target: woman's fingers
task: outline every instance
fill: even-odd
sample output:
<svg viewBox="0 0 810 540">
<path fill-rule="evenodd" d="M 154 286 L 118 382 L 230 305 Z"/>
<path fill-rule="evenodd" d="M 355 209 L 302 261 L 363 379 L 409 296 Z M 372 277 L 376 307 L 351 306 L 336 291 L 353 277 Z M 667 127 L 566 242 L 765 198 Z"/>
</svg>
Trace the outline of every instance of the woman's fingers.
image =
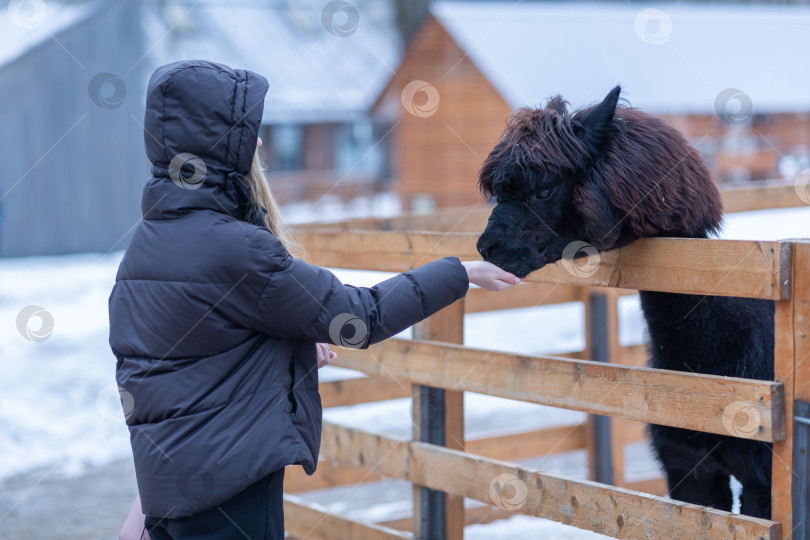
<svg viewBox="0 0 810 540">
<path fill-rule="evenodd" d="M 490 263 L 486 263 L 491 269 L 494 275 L 495 280 L 500 281 L 504 283 L 508 286 L 514 285 L 520 283 L 520 279 L 516 276 L 500 268 L 495 265 Z"/>
<path fill-rule="evenodd" d="M 489 291 L 498 291 L 520 283 L 520 279 L 516 276 L 488 262 L 482 261 L 466 261 L 462 263 L 465 267 L 467 271 L 470 283 L 477 285 Z"/>
<path fill-rule="evenodd" d="M 500 291 L 506 289 L 515 285 L 516 283 L 513 281 L 500 279 L 496 279 L 493 283 L 493 288 L 487 290 L 494 291 Z"/>
<path fill-rule="evenodd" d="M 327 365 L 330 359 L 336 356 L 329 348 L 328 344 L 324 343 L 316 343 L 317 353 L 317 364 L 319 369 Z"/>
</svg>

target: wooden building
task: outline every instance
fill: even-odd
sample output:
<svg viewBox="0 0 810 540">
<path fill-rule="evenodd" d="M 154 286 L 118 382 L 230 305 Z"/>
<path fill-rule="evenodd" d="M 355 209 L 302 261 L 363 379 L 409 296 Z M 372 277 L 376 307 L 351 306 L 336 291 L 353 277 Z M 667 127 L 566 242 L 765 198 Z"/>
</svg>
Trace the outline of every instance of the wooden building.
<svg viewBox="0 0 810 540">
<path fill-rule="evenodd" d="M 0 175 L 0 256 L 50 255 L 88 251 L 105 252 L 123 249 L 141 217 L 140 198 L 149 169 L 143 149 L 143 130 L 133 118 L 142 119 L 146 72 L 143 64 L 140 29 L 129 22 L 138 17 L 138 4 L 132 0 L 113 2 L 93 0 L 85 2 L 20 3 L 0 10 L 0 122 L 0 162 L 4 171 Z"/>
<path fill-rule="evenodd" d="M 515 6 L 509 3 L 436 2 L 408 45 L 402 62 L 375 105 L 376 115 L 398 125 L 392 161 L 404 207 L 417 210 L 474 204 L 483 201 L 476 186 L 478 169 L 505 127 L 505 120 L 512 111 L 522 106 L 540 107 L 548 97 L 561 93 L 575 109 L 598 101 L 617 83 L 631 105 L 668 118 L 703 153 L 718 181 L 755 180 L 790 175 L 810 166 L 810 93 L 810 72 L 802 68 L 810 54 L 810 41 L 804 40 L 804 28 L 810 27 L 810 11 L 807 7 L 732 5 L 665 5 L 656 10 L 608 3 L 589 5 L 587 10 L 569 3 L 525 2 Z"/>
<path fill-rule="evenodd" d="M 190 3 L 180 0 L 154 2 L 89 0 L 50 0 L 46 3 L 16 3 L 0 10 L 0 136 L 0 258 L 93 251 L 102 253 L 124 249 L 141 217 L 140 196 L 151 169 L 144 152 L 143 120 L 147 80 L 157 66 L 181 59 L 202 58 L 258 72 L 270 80 L 261 129 L 271 172 L 269 181 L 281 202 L 316 200 L 328 193 L 346 198 L 390 188 L 386 145 L 378 143 L 392 127 L 372 120 L 370 110 L 403 52 L 393 2 L 370 2 L 340 7 L 360 23 L 346 28 L 347 22 L 337 17 L 338 31 L 325 25 L 325 3 L 318 0 L 223 3 L 219 2 Z"/>
</svg>

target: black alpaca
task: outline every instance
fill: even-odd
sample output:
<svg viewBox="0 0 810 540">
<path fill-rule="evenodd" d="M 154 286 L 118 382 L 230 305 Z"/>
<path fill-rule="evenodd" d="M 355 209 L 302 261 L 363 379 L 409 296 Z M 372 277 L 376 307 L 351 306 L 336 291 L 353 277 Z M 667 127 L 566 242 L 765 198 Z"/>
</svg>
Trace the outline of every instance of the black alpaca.
<svg viewBox="0 0 810 540">
<path fill-rule="evenodd" d="M 658 118 L 629 107 L 617 106 L 620 90 L 617 86 L 596 106 L 569 114 L 565 100 L 557 95 L 543 109 L 521 109 L 509 118 L 503 137 L 486 159 L 479 174 L 479 185 L 485 195 L 498 201 L 477 244 L 483 258 L 521 277 L 563 257 L 564 248 L 575 241 L 585 241 L 600 251 L 615 249 L 642 237 L 679 237 L 704 238 L 718 232 L 722 217 L 721 198 L 699 153 L 687 144 L 678 131 Z M 650 333 L 650 365 L 656 368 L 767 380 L 773 380 L 773 301 L 640 291 L 641 306 Z M 771 444 L 662 426 L 650 425 L 653 446 L 666 474 L 671 498 L 730 511 L 733 502 L 728 478 L 733 474 L 743 485 L 741 512 L 746 515 L 770 518 Z"/>
</svg>

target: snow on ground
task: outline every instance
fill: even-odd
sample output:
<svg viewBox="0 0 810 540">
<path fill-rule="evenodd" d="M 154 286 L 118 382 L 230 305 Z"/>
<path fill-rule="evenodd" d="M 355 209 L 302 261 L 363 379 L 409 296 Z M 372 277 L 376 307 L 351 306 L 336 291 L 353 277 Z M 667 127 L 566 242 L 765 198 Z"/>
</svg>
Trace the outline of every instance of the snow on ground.
<svg viewBox="0 0 810 540">
<path fill-rule="evenodd" d="M 333 221 L 340 221 L 355 218 L 371 217 L 376 218 L 385 218 L 400 215 L 402 210 L 400 198 L 391 192 L 382 192 L 371 196 L 359 197 L 347 202 L 342 201 L 340 197 L 328 194 L 314 203 L 308 202 L 293 203 L 284 206 L 283 211 L 284 220 L 291 224 L 305 223 L 324 220 Z"/>
<path fill-rule="evenodd" d="M 108 344 L 107 301 L 122 253 L 0 259 L 0 457 L 0 479 L 37 468 L 53 466 L 64 475 L 81 474 L 84 464 L 103 464 L 129 455 L 129 441 L 116 391 L 114 372 L 115 361 Z M 579 350 L 584 344 L 581 306 L 571 304 L 466 316 L 465 342 L 468 346 L 531 354 Z M 470 438 L 581 422 L 583 414 L 469 393 L 465 394 L 465 421 Z M 410 492 L 407 483 L 392 481 L 311 495 L 314 500 L 364 519 L 396 519 L 410 510 Z M 785 210 L 752 212 L 728 216 L 723 238 L 770 240 L 810 236 L 810 207 Z M 412 427 L 408 400 L 393 400 L 376 404 L 330 409 L 324 415 L 329 420 L 407 437 Z M 522 537 L 524 528 L 537 538 L 538 527 L 550 527 L 547 537 L 586 539 L 597 535 L 517 516 L 506 523 L 468 527 L 468 538 Z M 18 313 L 28 305 L 40 306 L 53 316 L 53 333 L 46 341 L 36 342 L 25 340 L 17 326 Z M 641 342 L 643 323 L 635 296 L 620 301 L 620 340 L 624 345 Z M 533 466 L 580 478 L 585 474 L 584 453 L 573 453 L 528 462 Z M 631 475 L 636 478 L 646 477 L 658 470 L 645 444 L 627 449 Z M 343 281 L 357 285 L 371 285 L 389 274 L 340 270 L 336 272 Z M 322 381 L 359 375 L 331 367 L 321 370 Z M 299 220 L 313 210 L 297 209 Z M 346 209 L 345 214 L 360 213 L 361 209 Z M 35 321 L 29 330 L 39 330 Z"/>
<path fill-rule="evenodd" d="M 0 478 L 58 462 L 60 471 L 79 472 L 84 462 L 101 463 L 125 456 L 129 450 L 128 435 L 120 409 L 114 377 L 115 361 L 108 344 L 107 302 L 122 252 L 110 255 L 88 254 L 66 256 L 0 259 L 0 396 Z M 29 304 L 44 307 L 53 316 L 53 333 L 46 341 L 36 342 L 25 340 L 17 328 L 17 314 Z M 29 328 L 38 331 L 41 320 L 33 319 Z"/>
</svg>

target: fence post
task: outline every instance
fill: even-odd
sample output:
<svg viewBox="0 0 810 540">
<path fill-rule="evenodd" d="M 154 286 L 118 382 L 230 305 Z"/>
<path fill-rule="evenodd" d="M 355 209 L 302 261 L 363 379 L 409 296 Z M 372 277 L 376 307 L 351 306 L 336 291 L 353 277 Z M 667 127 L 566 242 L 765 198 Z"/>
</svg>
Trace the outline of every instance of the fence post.
<svg viewBox="0 0 810 540">
<path fill-rule="evenodd" d="M 464 444 L 463 392 L 418 385 L 413 385 L 413 439 L 463 451 Z M 464 514 L 463 497 L 449 495 L 442 492 L 414 485 L 413 492 L 413 531 L 416 538 L 422 540 L 462 540 L 465 521 Z M 463 328 L 464 300 L 462 299 L 414 326 L 414 339 L 463 344 Z"/>
<path fill-rule="evenodd" d="M 810 540 L 810 402 L 799 400 L 794 401 L 793 466 L 794 471 L 792 504 L 793 522 L 793 539 Z"/>
<path fill-rule="evenodd" d="M 810 341 L 810 274 L 810 241 L 793 241 L 791 248 L 790 283 L 790 300 L 776 301 L 775 316 L 775 343 L 774 358 L 775 380 L 784 382 L 785 420 L 785 441 L 774 442 L 772 473 L 772 519 L 782 524 L 783 540 L 810 540 L 810 534 L 806 521 L 810 507 L 808 484 L 810 463 L 806 454 L 802 456 L 802 450 L 807 451 L 807 433 L 802 422 L 803 402 L 810 402 Z M 796 439 L 805 436 L 805 441 Z"/>
<path fill-rule="evenodd" d="M 594 361 L 609 362 L 613 359 L 611 353 L 611 344 L 613 340 L 610 331 L 616 332 L 616 301 L 615 297 L 608 298 L 607 294 L 588 288 L 585 296 L 586 334 L 586 348 L 589 358 Z M 614 484 L 614 461 L 622 455 L 614 456 L 611 433 L 611 417 L 599 415 L 588 415 L 588 451 L 590 478 L 598 482 L 610 485 Z"/>
</svg>

